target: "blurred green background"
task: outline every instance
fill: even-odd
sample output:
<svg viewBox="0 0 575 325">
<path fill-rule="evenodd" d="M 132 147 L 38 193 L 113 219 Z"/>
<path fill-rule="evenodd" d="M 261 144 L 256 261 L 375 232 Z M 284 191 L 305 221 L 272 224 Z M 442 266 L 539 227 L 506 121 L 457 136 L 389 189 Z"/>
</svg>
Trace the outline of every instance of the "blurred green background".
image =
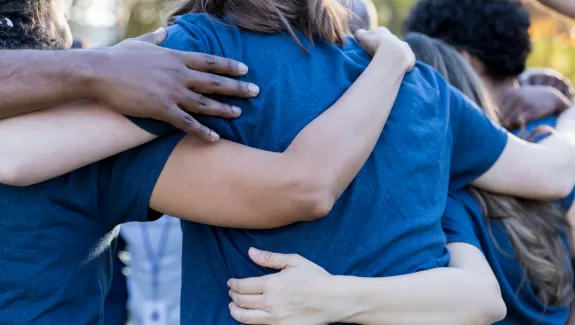
<svg viewBox="0 0 575 325">
<path fill-rule="evenodd" d="M 169 11 L 181 0 L 70 0 L 71 5 L 69 15 L 74 34 L 79 37 L 96 46 L 110 45 L 125 38 L 139 35 L 154 30 L 161 25 Z M 527 3 L 532 14 L 533 24 L 531 32 L 534 43 L 534 50 L 529 60 L 529 65 L 537 67 L 553 67 L 568 76 L 571 80 L 575 81 L 575 24 L 571 21 L 550 13 Z M 374 0 L 378 10 L 380 24 L 389 28 L 396 34 L 400 34 L 402 21 L 409 9 L 418 0 Z"/>
</svg>

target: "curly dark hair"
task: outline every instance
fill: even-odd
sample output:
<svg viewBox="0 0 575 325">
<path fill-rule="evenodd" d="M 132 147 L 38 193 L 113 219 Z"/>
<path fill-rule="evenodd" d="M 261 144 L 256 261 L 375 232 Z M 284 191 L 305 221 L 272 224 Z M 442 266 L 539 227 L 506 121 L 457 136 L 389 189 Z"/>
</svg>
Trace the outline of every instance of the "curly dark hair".
<svg viewBox="0 0 575 325">
<path fill-rule="evenodd" d="M 405 32 L 418 32 L 445 41 L 460 50 L 465 50 L 484 64 L 487 76 L 495 80 L 499 80 L 518 77 L 525 70 L 527 58 L 531 51 L 532 45 L 528 31 L 531 24 L 529 13 L 519 0 L 420 0 L 411 10 L 404 23 Z"/>
<path fill-rule="evenodd" d="M 60 36 L 54 35 L 42 24 L 37 21 L 48 17 L 50 8 L 50 0 L 0 0 L 0 19 L 10 19 L 12 27 L 6 23 L 0 24 L 0 49 L 61 49 L 65 47 L 65 42 Z"/>
</svg>

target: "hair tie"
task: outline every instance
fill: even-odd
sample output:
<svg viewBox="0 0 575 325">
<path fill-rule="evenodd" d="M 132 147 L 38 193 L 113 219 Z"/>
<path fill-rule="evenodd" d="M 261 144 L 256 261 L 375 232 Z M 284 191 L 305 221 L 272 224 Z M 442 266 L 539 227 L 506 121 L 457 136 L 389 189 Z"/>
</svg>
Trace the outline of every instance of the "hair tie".
<svg viewBox="0 0 575 325">
<path fill-rule="evenodd" d="M 11 28 L 14 26 L 12 20 L 5 16 L 1 15 L 0 16 L 0 26 L 4 27 Z"/>
</svg>

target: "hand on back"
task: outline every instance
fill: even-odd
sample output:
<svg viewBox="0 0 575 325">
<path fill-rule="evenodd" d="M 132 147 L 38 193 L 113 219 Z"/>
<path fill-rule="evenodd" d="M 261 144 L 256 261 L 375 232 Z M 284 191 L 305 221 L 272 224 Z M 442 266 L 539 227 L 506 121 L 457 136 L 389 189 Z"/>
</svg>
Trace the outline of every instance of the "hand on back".
<svg viewBox="0 0 575 325">
<path fill-rule="evenodd" d="M 148 118 L 164 121 L 188 133 L 196 135 L 205 140 L 214 141 L 220 138 L 217 134 L 201 124 L 188 113 L 188 112 L 236 119 L 241 113 L 241 109 L 206 98 L 203 94 L 216 94 L 250 98 L 258 95 L 260 89 L 254 85 L 221 76 L 219 75 L 240 76 L 247 74 L 247 67 L 241 63 L 228 59 L 200 53 L 175 51 L 158 46 L 166 37 L 166 29 L 161 29 L 156 32 L 144 35 L 138 38 L 124 41 L 115 46 L 99 50 L 99 59 L 95 66 L 97 76 L 94 97 L 101 103 L 122 114 L 135 117 Z"/>
<path fill-rule="evenodd" d="M 406 71 L 410 71 L 414 66 L 416 61 L 415 56 L 408 44 L 397 37 L 384 27 L 379 27 L 372 30 L 359 30 L 354 34 L 359 43 L 370 56 L 381 55 L 385 55 L 391 64 L 406 66 Z"/>
<path fill-rule="evenodd" d="M 566 97 L 570 100 L 573 100 L 574 94 L 574 89 L 571 82 L 562 74 L 556 70 L 551 68 L 530 68 L 520 75 L 518 79 L 521 86 L 549 86 L 554 88 L 561 92 Z"/>
<path fill-rule="evenodd" d="M 502 120 L 504 125 L 509 128 L 516 128 L 521 127 L 525 124 L 547 116 L 558 115 L 566 109 L 572 106 L 572 102 L 559 91 L 551 86 L 521 86 L 523 87 L 508 90 L 501 94 L 497 100 Z"/>
</svg>

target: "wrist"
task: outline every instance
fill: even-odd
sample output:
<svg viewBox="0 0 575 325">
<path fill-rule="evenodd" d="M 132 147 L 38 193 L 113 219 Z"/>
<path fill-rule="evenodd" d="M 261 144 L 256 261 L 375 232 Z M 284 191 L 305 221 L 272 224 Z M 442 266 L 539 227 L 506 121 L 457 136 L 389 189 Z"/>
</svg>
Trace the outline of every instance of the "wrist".
<svg viewBox="0 0 575 325">
<path fill-rule="evenodd" d="M 364 297 L 361 293 L 358 297 L 357 293 L 362 291 L 356 285 L 354 281 L 355 277 L 347 276 L 331 276 L 326 286 L 328 293 L 326 301 L 329 307 L 328 315 L 330 316 L 329 321 L 332 322 L 351 322 L 356 316 L 362 312 L 362 302 Z"/>
<path fill-rule="evenodd" d="M 370 65 L 376 65 L 380 67 L 379 71 L 388 78 L 394 76 L 402 78 L 413 66 L 413 62 L 411 62 L 409 57 L 406 52 L 394 50 L 390 51 L 385 49 L 381 47 L 375 52 Z"/>
<path fill-rule="evenodd" d="M 106 72 L 105 63 L 110 59 L 104 49 L 86 49 L 84 50 L 74 50 L 80 56 L 77 72 L 78 83 L 82 89 L 79 91 L 83 94 L 83 98 L 87 98 L 99 101 L 105 94 L 108 83 L 108 72 Z"/>
</svg>

